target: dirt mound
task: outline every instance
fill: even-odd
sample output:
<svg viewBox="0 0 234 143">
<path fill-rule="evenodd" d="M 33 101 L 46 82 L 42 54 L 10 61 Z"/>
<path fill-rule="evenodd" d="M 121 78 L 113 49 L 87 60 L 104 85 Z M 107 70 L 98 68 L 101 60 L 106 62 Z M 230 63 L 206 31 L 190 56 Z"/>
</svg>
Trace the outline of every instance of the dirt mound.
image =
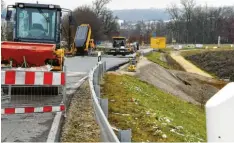
<svg viewBox="0 0 234 143">
<path fill-rule="evenodd" d="M 152 64 L 147 65 L 139 69 L 141 71 L 137 72 L 137 77 L 138 77 L 142 80 L 154 85 L 155 86 L 166 92 L 168 92 L 174 95 L 179 97 L 184 100 L 190 102 L 194 104 L 202 104 L 202 105 L 216 93 L 226 84 L 222 82 L 215 80 L 211 78 L 204 77 L 196 74 L 184 72 L 182 71 L 168 70 L 156 64 L 152 63 Z"/>
<path fill-rule="evenodd" d="M 202 69 L 210 73 L 214 74 L 220 78 L 225 79 L 229 79 L 234 81 L 234 50 L 229 50 L 231 51 L 218 51 L 206 52 L 198 54 L 188 56 L 184 57 L 189 60 L 194 64 L 198 66 Z"/>
</svg>

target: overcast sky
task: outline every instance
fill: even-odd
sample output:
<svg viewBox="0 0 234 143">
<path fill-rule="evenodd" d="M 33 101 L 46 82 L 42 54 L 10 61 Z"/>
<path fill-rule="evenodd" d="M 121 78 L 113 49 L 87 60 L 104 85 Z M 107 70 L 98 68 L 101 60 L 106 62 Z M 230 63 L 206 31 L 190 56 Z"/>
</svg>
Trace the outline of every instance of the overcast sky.
<svg viewBox="0 0 234 143">
<path fill-rule="evenodd" d="M 109 4 L 108 5 L 109 8 L 113 10 L 120 9 L 135 9 L 154 8 L 163 8 L 167 7 L 170 3 L 175 2 L 173 3 L 178 3 L 181 1 L 179 0 L 111 0 L 113 1 Z M 92 3 L 93 0 L 38 0 L 39 4 L 40 3 L 51 4 L 59 4 L 61 7 L 66 8 L 73 9 L 77 7 L 77 6 L 93 4 Z M 210 6 L 217 6 L 234 5 L 234 0 L 196 0 L 196 3 L 199 5 L 205 5 L 206 3 Z M 13 4 L 17 1 L 18 2 L 36 2 L 37 0 L 4 0 L 6 4 Z"/>
</svg>

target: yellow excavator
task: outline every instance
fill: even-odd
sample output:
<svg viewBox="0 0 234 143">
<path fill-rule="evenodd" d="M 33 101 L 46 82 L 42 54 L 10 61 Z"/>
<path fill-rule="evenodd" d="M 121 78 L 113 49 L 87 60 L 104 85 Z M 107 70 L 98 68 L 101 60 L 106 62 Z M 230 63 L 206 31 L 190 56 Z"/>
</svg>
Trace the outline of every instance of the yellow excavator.
<svg viewBox="0 0 234 143">
<path fill-rule="evenodd" d="M 94 39 L 91 39 L 91 26 L 88 24 L 81 24 L 81 25 L 77 27 L 77 29 L 71 49 L 68 53 L 67 51 L 67 55 L 90 55 L 95 48 Z"/>
</svg>

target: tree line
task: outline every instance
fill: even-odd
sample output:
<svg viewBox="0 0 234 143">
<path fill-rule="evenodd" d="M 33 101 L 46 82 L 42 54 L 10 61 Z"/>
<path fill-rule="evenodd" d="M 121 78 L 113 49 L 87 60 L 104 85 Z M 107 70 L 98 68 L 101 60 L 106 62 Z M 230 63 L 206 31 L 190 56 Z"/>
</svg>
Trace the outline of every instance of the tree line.
<svg viewBox="0 0 234 143">
<path fill-rule="evenodd" d="M 217 43 L 219 35 L 221 38 L 221 43 L 234 43 L 234 6 L 218 7 L 200 6 L 196 4 L 195 0 L 181 0 L 180 4 L 176 4 L 174 3 L 170 4 L 166 10 L 170 14 L 171 20 L 167 22 L 161 20 L 157 21 L 151 21 L 151 23 L 146 23 L 142 21 L 138 21 L 133 29 L 132 25 L 125 30 L 122 30 L 122 34 L 126 34 L 129 38 L 130 39 L 137 39 L 144 42 L 149 43 L 152 32 L 156 32 L 157 36 L 163 36 L 167 37 L 167 42 L 170 43 L 175 40 L 178 43 L 186 43 L 191 44 L 189 43 L 212 44 Z M 128 32 L 127 35 L 125 31 L 129 31 Z"/>
</svg>

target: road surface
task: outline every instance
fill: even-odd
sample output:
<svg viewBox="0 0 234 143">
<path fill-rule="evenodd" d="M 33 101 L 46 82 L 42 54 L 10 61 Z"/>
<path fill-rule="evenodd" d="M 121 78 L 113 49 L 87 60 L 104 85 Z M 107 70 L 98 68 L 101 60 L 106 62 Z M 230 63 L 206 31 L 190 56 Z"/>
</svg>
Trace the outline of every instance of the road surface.
<svg viewBox="0 0 234 143">
<path fill-rule="evenodd" d="M 26 114 L 6 115 L 2 115 L 1 118 L 1 130 L 2 132 L 1 137 L 1 141 L 4 142 L 46 142 L 48 134 L 50 130 L 55 114 L 56 113 L 34 113 L 32 114 Z M 81 79 L 85 76 L 87 75 L 90 70 L 97 62 L 97 57 L 73 57 L 71 58 L 67 58 L 65 63 L 67 71 L 68 76 L 71 75 L 75 75 L 73 76 L 69 77 L 67 79 L 68 85 L 67 89 L 68 88 L 79 81 Z M 106 61 L 107 63 L 107 68 L 110 68 L 129 60 L 125 58 L 110 57 L 108 58 L 102 58 L 102 61 Z M 76 75 L 77 71 L 79 73 Z"/>
</svg>

